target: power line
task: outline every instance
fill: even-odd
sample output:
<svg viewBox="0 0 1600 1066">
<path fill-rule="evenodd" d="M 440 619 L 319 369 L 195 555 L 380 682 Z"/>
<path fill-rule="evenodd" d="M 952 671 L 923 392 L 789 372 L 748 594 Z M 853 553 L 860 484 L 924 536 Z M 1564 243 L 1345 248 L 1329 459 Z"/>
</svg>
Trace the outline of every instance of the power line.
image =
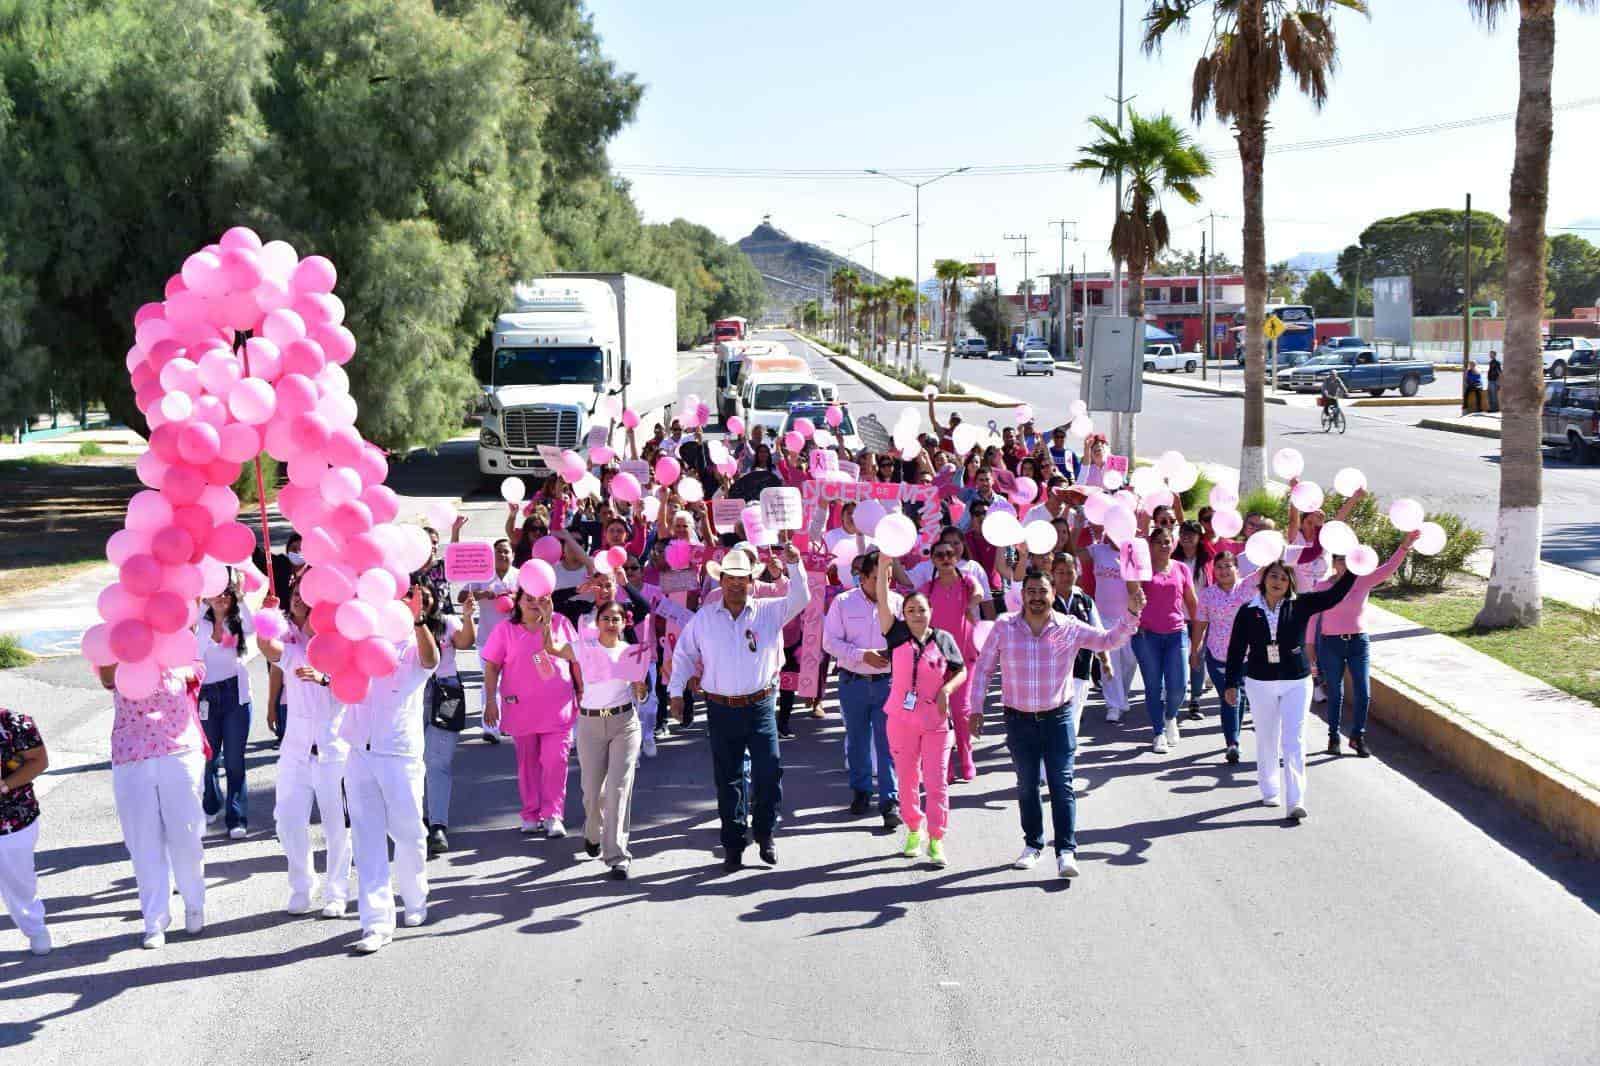
<svg viewBox="0 0 1600 1066">
<path fill-rule="evenodd" d="M 618 163 L 613 169 L 630 175 L 720 179 L 771 180 L 869 181 L 876 176 L 859 167 L 813 168 L 791 167 L 746 167 L 636 163 Z M 1509 122 L 1515 120 L 1515 112 L 1501 112 L 1410 127 L 1371 131 L 1341 136 L 1267 145 L 1266 153 L 1270 155 L 1319 150 L 1424 136 Z M 1059 162 L 971 165 L 963 171 L 966 176 L 1024 176 L 1067 173 L 1071 164 Z M 894 174 L 909 179 L 925 178 L 953 169 L 945 166 L 898 169 Z M 1556 112 L 1588 109 L 1600 104 L 1600 96 L 1576 99 L 1553 105 Z M 1203 146 L 1218 154 L 1227 154 L 1233 146 L 1224 141 Z"/>
</svg>

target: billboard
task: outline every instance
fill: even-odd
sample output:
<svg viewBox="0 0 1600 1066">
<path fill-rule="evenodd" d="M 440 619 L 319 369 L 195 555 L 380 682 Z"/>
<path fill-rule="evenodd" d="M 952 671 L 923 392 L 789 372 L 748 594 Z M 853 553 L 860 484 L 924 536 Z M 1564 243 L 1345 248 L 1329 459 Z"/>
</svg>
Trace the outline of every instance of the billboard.
<svg viewBox="0 0 1600 1066">
<path fill-rule="evenodd" d="M 967 264 L 973 276 L 979 278 L 991 277 L 996 276 L 997 264 L 993 262 L 974 262 Z"/>
<path fill-rule="evenodd" d="M 1413 344 L 1412 319 L 1412 279 L 1408 276 L 1375 277 L 1372 282 L 1374 311 L 1373 337 L 1368 340 L 1384 340 L 1407 346 Z"/>
</svg>

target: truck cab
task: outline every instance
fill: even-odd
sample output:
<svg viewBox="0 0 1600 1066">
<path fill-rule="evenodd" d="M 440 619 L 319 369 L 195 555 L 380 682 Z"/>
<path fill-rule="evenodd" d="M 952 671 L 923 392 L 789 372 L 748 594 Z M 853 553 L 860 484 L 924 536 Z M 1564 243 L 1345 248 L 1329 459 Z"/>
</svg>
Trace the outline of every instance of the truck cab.
<svg viewBox="0 0 1600 1066">
<path fill-rule="evenodd" d="M 762 425 L 769 434 L 781 432 L 787 420 L 792 404 L 831 404 L 836 398 L 836 390 L 831 384 L 820 382 L 808 373 L 789 371 L 765 371 L 746 376 L 738 401 L 740 415 L 748 426 Z"/>
</svg>

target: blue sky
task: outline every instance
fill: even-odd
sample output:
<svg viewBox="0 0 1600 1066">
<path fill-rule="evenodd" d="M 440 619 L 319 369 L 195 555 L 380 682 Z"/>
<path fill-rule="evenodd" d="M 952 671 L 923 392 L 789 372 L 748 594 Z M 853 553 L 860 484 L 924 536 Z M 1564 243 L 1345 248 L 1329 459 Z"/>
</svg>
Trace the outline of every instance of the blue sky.
<svg viewBox="0 0 1600 1066">
<path fill-rule="evenodd" d="M 648 85 L 638 120 L 611 145 L 614 164 L 716 165 L 761 168 L 917 168 L 1070 162 L 1088 137 L 1087 116 L 1111 113 L 1115 82 L 1115 0 L 989 3 L 810 0 L 802 5 L 714 0 L 589 0 L 606 52 Z M 1274 110 L 1273 141 L 1286 143 L 1400 129 L 1512 111 L 1516 104 L 1515 17 L 1491 34 L 1470 18 L 1464 0 L 1371 0 L 1372 18 L 1337 16 L 1342 62 L 1320 114 L 1287 85 Z M 1269 257 L 1343 248 L 1374 218 L 1428 207 L 1459 206 L 1470 191 L 1476 208 L 1506 213 L 1513 127 L 1507 122 L 1411 138 L 1269 156 L 1266 177 Z M 1061 248 L 1051 218 L 1079 220 L 1066 257 L 1101 269 L 1112 209 L 1112 192 L 1085 175 L 1041 174 L 950 178 L 923 190 L 922 272 L 938 257 L 998 256 L 1007 289 L 1022 275 L 1021 244 L 1002 237 L 1025 232 L 1043 253 L 1029 264 L 1033 273 L 1056 268 Z M 836 217 L 840 211 L 872 222 L 912 208 L 912 191 L 882 178 L 754 180 L 630 174 L 638 203 L 652 222 L 685 216 L 736 240 L 767 214 L 785 231 L 845 251 L 867 239 L 868 230 Z M 1550 223 L 1600 225 L 1600 109 L 1599 105 L 1558 113 L 1551 183 Z M 1140 111 L 1168 110 L 1188 124 L 1189 79 L 1204 36 L 1187 34 L 1149 58 L 1137 49 L 1141 0 L 1129 0 L 1126 90 Z M 1168 204 L 1180 246 L 1199 248 L 1200 216 L 1215 210 L 1218 245 L 1238 258 L 1240 202 L 1238 158 L 1226 129 L 1211 118 L 1193 132 L 1215 155 L 1203 205 Z M 1592 72 L 1600 49 L 1600 15 L 1563 11 L 1559 18 L 1555 101 L 1600 97 Z M 910 275 L 914 258 L 910 219 L 878 229 L 878 269 Z"/>
</svg>

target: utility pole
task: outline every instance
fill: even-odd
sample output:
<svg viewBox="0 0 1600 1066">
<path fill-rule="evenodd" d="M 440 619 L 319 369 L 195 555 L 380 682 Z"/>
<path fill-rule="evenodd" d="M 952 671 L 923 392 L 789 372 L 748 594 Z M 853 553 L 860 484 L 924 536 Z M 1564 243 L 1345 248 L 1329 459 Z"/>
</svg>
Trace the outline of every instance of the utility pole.
<svg viewBox="0 0 1600 1066">
<path fill-rule="evenodd" d="M 985 253 L 983 254 L 974 254 L 971 261 L 981 266 L 990 262 L 994 262 L 996 268 L 995 281 L 997 296 L 998 298 L 998 258 L 994 255 Z M 980 290 L 984 283 L 984 277 L 980 272 L 978 279 Z"/>
<path fill-rule="evenodd" d="M 1207 234 L 1202 232 L 1202 242 L 1200 262 L 1201 269 L 1202 325 L 1202 380 L 1207 381 L 1212 342 L 1212 330 L 1210 318 L 1210 293 L 1208 281 Z"/>
<path fill-rule="evenodd" d="M 1024 321 L 1023 342 L 1025 347 L 1027 338 L 1031 332 L 1031 293 L 1032 283 L 1028 265 L 1030 255 L 1029 246 L 1029 238 L 1027 234 L 1006 234 L 1002 238 L 1009 241 L 1021 241 L 1024 249 L 1019 253 L 1012 253 L 1021 256 L 1024 260 L 1024 278 L 1022 286 L 1022 297 L 1024 309 Z"/>
<path fill-rule="evenodd" d="M 1065 286 L 1060 304 L 1059 333 L 1061 349 L 1063 357 L 1071 350 L 1069 309 L 1071 290 L 1065 258 L 1066 226 L 1074 226 L 1074 241 L 1076 241 L 1076 220 L 1052 219 L 1049 224 L 1057 227 L 1060 245 L 1059 271 L 1057 279 L 1057 285 Z"/>
<path fill-rule="evenodd" d="M 970 166 L 962 166 L 920 182 L 915 182 L 872 168 L 865 169 L 865 173 L 889 179 L 914 188 L 914 250 L 915 262 L 913 271 L 915 291 L 915 319 L 912 329 L 911 341 L 913 352 L 913 365 L 920 360 L 922 286 L 920 248 L 920 192 L 922 187 L 943 179 L 969 170 Z"/>
<path fill-rule="evenodd" d="M 1465 202 L 1465 240 L 1463 306 L 1462 404 L 1462 413 L 1467 414 L 1468 387 L 1466 371 L 1470 360 L 1472 331 L 1472 197 L 1468 192 Z"/>
</svg>

